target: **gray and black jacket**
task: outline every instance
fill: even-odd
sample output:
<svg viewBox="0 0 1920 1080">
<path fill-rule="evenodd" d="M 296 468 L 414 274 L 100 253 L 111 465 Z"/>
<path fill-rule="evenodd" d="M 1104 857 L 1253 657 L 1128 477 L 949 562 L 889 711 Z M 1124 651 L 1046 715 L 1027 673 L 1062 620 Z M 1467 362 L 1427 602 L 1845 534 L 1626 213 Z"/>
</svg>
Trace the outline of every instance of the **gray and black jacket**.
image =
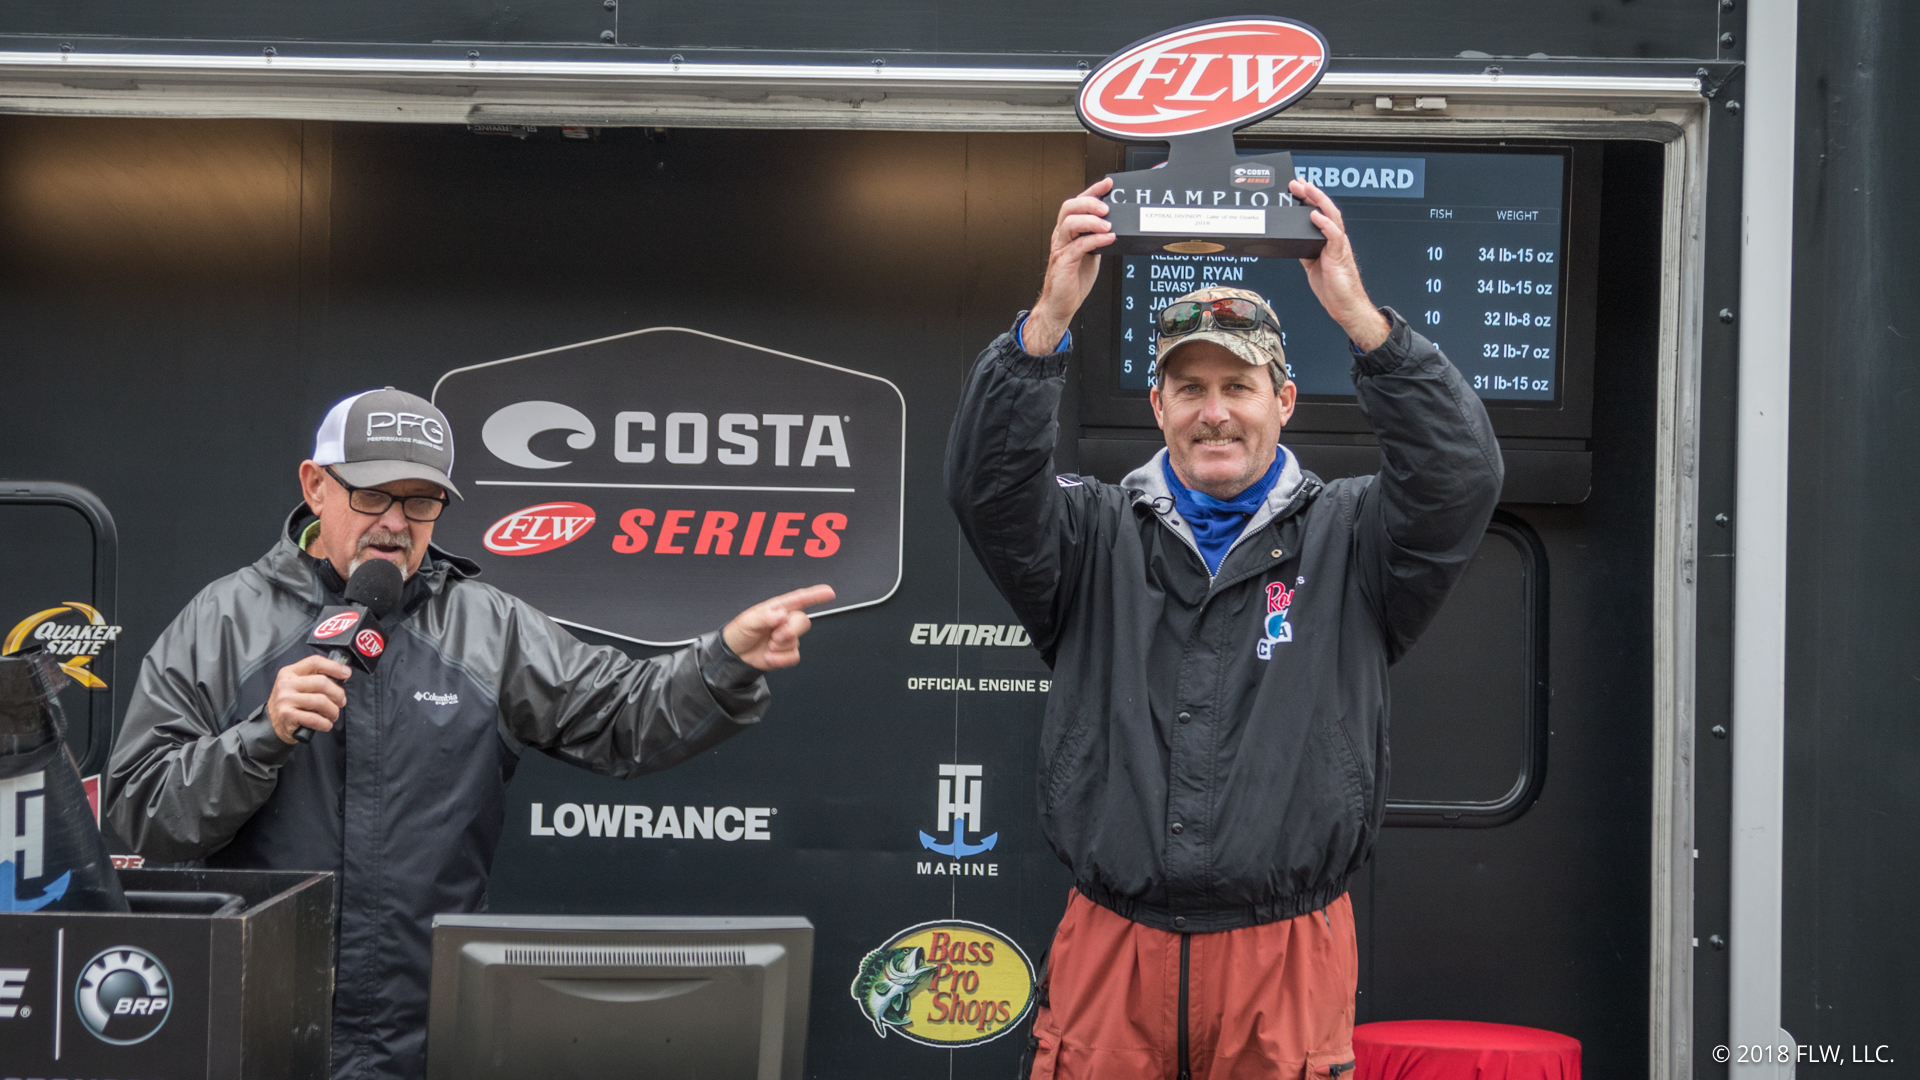
<svg viewBox="0 0 1920 1080">
<path fill-rule="evenodd" d="M 1038 799 L 1044 833 L 1087 897 L 1139 923 L 1170 931 L 1222 931 L 1294 917 L 1334 901 L 1369 855 L 1384 812 L 1388 767 L 1388 667 L 1414 644 L 1472 558 L 1499 496 L 1504 467 L 1485 409 L 1455 368 L 1396 314 L 1387 308 L 1390 340 L 1353 363 L 1358 401 L 1380 440 L 1384 467 L 1374 476 L 1324 482 L 1300 469 L 1292 453 L 1268 498 L 1211 576 L 1161 474 L 1160 455 L 1116 485 L 1054 472 L 1053 461 L 1066 355 L 1027 356 L 1010 332 L 993 341 L 974 366 L 949 436 L 946 494 L 977 556 L 1056 673 L 1041 736 Z"/>
<path fill-rule="evenodd" d="M 639 662 L 610 647 L 588 647 L 518 598 L 476 581 L 476 565 L 433 547 L 385 624 L 388 642 L 375 673 L 350 677 L 340 725 L 303 746 L 281 742 L 264 712 L 278 670 L 314 653 L 304 640 L 323 605 L 342 603 L 343 582 L 329 563 L 304 554 L 294 541 L 312 515 L 304 506 L 294 513 L 280 542 L 256 563 L 205 588 L 172 623 L 144 659 L 107 775 L 107 816 L 139 853 L 157 862 L 203 860 L 208 866 L 334 871 L 340 886 L 333 1044 L 336 1078 L 422 1076 L 433 915 L 480 910 L 503 821 L 506 788 L 521 753 L 530 748 L 601 773 L 623 778 L 668 768 L 756 723 L 770 701 L 764 679 L 712 633 L 686 649 Z"/>
</svg>

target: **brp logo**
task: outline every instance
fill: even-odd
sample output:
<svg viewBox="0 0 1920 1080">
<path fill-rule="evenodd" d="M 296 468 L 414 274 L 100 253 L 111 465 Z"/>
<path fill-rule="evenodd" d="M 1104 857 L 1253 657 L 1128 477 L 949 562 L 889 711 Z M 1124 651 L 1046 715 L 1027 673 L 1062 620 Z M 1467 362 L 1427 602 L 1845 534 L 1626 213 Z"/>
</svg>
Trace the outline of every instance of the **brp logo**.
<svg viewBox="0 0 1920 1080">
<path fill-rule="evenodd" d="M 82 970 L 75 988 L 75 1006 L 84 1025 L 94 1036 L 109 1044 L 125 1046 L 140 1043 L 153 1036 L 166 1023 L 172 999 L 169 974 L 157 958 L 145 950 L 130 945 L 102 950 Z"/>
<path fill-rule="evenodd" d="M 1115 139 L 1166 139 L 1221 128 L 1239 128 L 1280 110 L 1310 91 L 1324 73 L 1328 50 L 1325 39 L 1310 26 L 1283 18 L 1261 17 L 1216 20 L 1191 24 L 1147 38 L 1109 57 L 1084 80 L 1075 107 L 1086 127 Z"/>
<path fill-rule="evenodd" d="M 354 612 L 345 612 L 331 617 L 316 626 L 312 636 L 316 638 L 331 638 L 343 633 L 350 629 L 358 623 L 360 617 Z"/>
<path fill-rule="evenodd" d="M 596 519 L 595 510 L 578 502 L 552 502 L 524 508 L 498 520 L 483 533 L 482 542 L 488 551 L 501 555 L 531 555 L 552 550 L 570 543 L 590 530 Z"/>
<path fill-rule="evenodd" d="M 354 639 L 356 650 L 361 654 L 370 658 L 379 656 L 384 650 L 384 639 L 377 631 L 371 628 L 360 630 Z"/>
</svg>

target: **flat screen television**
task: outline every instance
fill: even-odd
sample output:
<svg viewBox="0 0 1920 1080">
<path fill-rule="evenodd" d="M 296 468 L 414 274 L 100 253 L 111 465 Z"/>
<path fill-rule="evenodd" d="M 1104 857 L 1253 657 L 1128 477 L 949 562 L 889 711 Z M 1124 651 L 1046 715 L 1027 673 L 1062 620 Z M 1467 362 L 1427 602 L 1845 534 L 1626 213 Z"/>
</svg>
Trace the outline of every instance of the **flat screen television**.
<svg viewBox="0 0 1920 1080">
<path fill-rule="evenodd" d="M 531 915 L 444 915 L 435 919 L 427 1072 L 431 1080 L 487 1080 L 524 1077 L 739 1080 L 800 1080 L 803 1074 L 813 939 L 812 923 L 800 917 L 529 916 Z"/>
<path fill-rule="evenodd" d="M 1326 189 L 1342 210 L 1370 295 L 1438 344 L 1486 403 L 1501 436 L 1582 440 L 1590 435 L 1600 149 L 1592 144 L 1514 140 L 1495 142 L 1242 138 L 1243 154 L 1291 150 L 1296 173 Z M 1100 287 L 1081 312 L 1082 423 L 1102 427 L 1151 427 L 1146 397 L 1154 375 L 1154 317 L 1168 302 L 1195 288 L 1218 283 L 1253 289 L 1267 297 L 1282 318 L 1289 370 L 1301 397 L 1288 433 L 1367 433 L 1353 394 L 1347 338 L 1316 302 L 1295 259 L 1163 253 L 1106 258 Z M 1151 167 L 1166 157 L 1164 144 L 1128 146 L 1092 140 L 1115 160 L 1090 160 L 1089 175 Z"/>
</svg>

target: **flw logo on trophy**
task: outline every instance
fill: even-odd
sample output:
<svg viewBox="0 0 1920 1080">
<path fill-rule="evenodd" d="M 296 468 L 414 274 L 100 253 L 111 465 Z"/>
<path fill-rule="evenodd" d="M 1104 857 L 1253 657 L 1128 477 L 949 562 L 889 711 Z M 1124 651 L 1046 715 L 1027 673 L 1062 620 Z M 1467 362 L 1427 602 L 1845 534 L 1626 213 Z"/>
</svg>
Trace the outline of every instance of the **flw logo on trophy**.
<svg viewBox="0 0 1920 1080">
<path fill-rule="evenodd" d="M 1089 131 L 1120 141 L 1164 140 L 1170 144 L 1169 162 L 1157 168 L 1111 174 L 1115 187 L 1106 196 L 1118 254 L 1176 253 L 1315 258 L 1326 241 L 1310 219 L 1310 208 L 1296 205 L 1285 187 L 1294 174 L 1289 151 L 1242 157 L 1235 151 L 1233 132 L 1277 113 L 1311 91 L 1325 72 L 1329 47 L 1317 29 L 1293 20 L 1265 16 L 1208 20 L 1165 31 L 1118 51 L 1087 76 L 1076 100 L 1076 112 Z"/>
</svg>

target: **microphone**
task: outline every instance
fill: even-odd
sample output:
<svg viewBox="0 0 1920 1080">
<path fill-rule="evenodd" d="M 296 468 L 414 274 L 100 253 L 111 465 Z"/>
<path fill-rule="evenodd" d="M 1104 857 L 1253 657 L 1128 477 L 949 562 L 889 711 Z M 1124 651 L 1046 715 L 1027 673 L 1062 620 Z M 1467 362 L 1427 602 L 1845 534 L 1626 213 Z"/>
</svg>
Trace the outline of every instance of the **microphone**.
<svg viewBox="0 0 1920 1080">
<path fill-rule="evenodd" d="M 401 571 L 393 562 L 372 557 L 354 570 L 345 587 L 344 605 L 325 607 L 306 640 L 307 644 L 324 650 L 328 659 L 348 664 L 370 674 L 374 670 L 387 642 L 376 624 L 388 616 L 399 601 L 403 583 Z M 299 743 L 310 743 L 315 729 L 302 726 L 294 735 Z"/>
</svg>

